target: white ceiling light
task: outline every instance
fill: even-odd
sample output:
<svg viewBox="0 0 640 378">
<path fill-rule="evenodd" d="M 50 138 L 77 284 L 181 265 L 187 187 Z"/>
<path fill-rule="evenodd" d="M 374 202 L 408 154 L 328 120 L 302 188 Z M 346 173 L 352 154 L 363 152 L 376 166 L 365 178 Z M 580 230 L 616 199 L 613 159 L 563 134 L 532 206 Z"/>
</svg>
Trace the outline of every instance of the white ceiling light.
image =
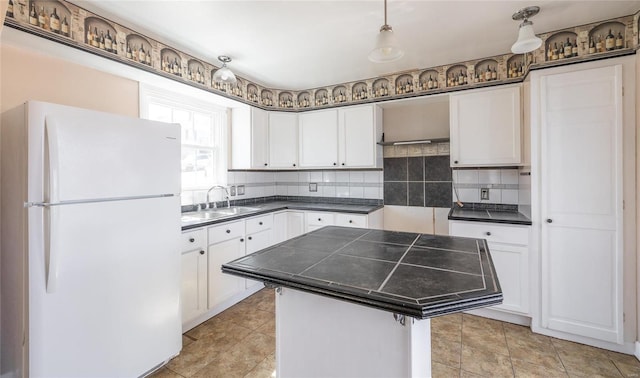
<svg viewBox="0 0 640 378">
<path fill-rule="evenodd" d="M 369 60 L 375 63 L 382 63 L 395 61 L 403 57 L 404 51 L 399 47 L 391 26 L 387 25 L 387 1 L 384 0 L 384 24 L 381 28 L 376 40 L 375 48 L 368 55 Z"/>
<path fill-rule="evenodd" d="M 530 6 L 522 9 L 512 15 L 512 20 L 523 20 L 519 28 L 518 40 L 512 45 L 511 50 L 514 54 L 521 54 L 533 51 L 540 47 L 542 43 L 542 40 L 536 36 L 533 30 L 533 23 L 527 19 L 539 13 L 540 8 L 536 6 Z"/>
<path fill-rule="evenodd" d="M 213 77 L 213 81 L 221 83 L 230 84 L 236 84 L 237 80 L 235 75 L 225 64 L 231 62 L 231 58 L 227 56 L 218 56 L 218 60 L 222 62 L 223 66 L 214 73 Z"/>
</svg>

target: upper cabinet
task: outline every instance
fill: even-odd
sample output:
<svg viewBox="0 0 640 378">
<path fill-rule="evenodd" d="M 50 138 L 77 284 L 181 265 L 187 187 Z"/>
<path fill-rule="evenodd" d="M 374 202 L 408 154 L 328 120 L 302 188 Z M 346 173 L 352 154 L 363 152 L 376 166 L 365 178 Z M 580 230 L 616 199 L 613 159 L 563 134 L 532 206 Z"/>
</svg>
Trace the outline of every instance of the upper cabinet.
<svg viewBox="0 0 640 378">
<path fill-rule="evenodd" d="M 382 149 L 376 143 L 382 137 L 382 112 L 380 108 L 374 105 L 357 106 L 303 113 L 299 116 L 300 166 L 304 168 L 374 168 L 382 166 Z"/>
<path fill-rule="evenodd" d="M 300 167 L 307 168 L 315 168 L 338 167 L 338 110 L 334 109 L 329 110 L 306 112 L 299 115 L 299 159 Z"/>
<path fill-rule="evenodd" d="M 452 167 L 507 166 L 522 165 L 521 137 L 522 131 L 520 90 L 520 85 L 490 89 L 476 90 L 450 95 L 450 154 Z"/>
<path fill-rule="evenodd" d="M 231 136 L 231 169 L 247 169 L 268 168 L 269 164 L 269 145 L 268 112 L 252 107 L 245 107 L 232 109 Z"/>
<path fill-rule="evenodd" d="M 269 168 L 296 168 L 298 164 L 298 115 L 294 113 L 269 112 L 269 136 L 268 140 L 269 146 Z"/>
<path fill-rule="evenodd" d="M 382 111 L 379 107 L 370 105 L 343 108 L 338 110 L 339 163 L 341 167 L 356 168 L 368 168 L 381 166 L 382 162 L 382 147 L 375 143 L 382 139 Z"/>
</svg>

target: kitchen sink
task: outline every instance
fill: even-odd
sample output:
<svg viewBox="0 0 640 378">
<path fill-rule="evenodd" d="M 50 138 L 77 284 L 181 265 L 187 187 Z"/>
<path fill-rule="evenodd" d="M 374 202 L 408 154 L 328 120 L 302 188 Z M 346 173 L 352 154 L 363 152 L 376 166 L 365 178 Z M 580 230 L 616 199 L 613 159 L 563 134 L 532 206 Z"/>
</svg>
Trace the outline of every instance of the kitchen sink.
<svg viewBox="0 0 640 378">
<path fill-rule="evenodd" d="M 257 211 L 261 208 L 238 206 L 233 207 L 225 208 L 217 208 L 185 213 L 181 215 L 181 220 L 183 223 L 187 223 L 211 220 L 226 217 L 248 213 Z"/>
</svg>

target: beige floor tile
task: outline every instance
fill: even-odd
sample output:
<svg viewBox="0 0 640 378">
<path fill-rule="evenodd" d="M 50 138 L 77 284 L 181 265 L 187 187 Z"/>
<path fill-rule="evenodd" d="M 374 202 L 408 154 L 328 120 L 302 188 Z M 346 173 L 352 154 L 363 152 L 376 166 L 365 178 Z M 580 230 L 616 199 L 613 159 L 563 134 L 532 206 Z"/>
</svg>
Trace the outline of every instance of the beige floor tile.
<svg viewBox="0 0 640 378">
<path fill-rule="evenodd" d="M 275 353 L 267 357 L 245 376 L 245 378 L 276 378 L 276 368 Z"/>
<path fill-rule="evenodd" d="M 431 368 L 432 378 L 451 378 L 456 377 L 456 378 L 460 376 L 460 368 L 455 368 L 435 362 L 433 362 Z"/>
<path fill-rule="evenodd" d="M 194 341 L 194 339 L 185 335 L 182 335 L 182 346 L 184 347 L 190 344 Z"/>
<path fill-rule="evenodd" d="M 512 359 L 517 359 L 540 365 L 545 368 L 564 372 L 564 367 L 549 337 L 533 334 L 527 327 L 513 326 L 518 328 L 514 328 L 510 325 L 505 324 L 505 336 L 507 341 L 507 345 Z"/>
<path fill-rule="evenodd" d="M 607 351 L 607 353 L 611 360 L 615 362 L 621 362 L 631 366 L 635 366 L 640 367 L 640 361 L 633 355 L 624 354 L 611 351 Z"/>
<path fill-rule="evenodd" d="M 463 345 L 462 350 L 462 356 L 461 367 L 463 371 L 469 372 L 480 375 L 494 377 L 513 377 L 513 368 L 509 357 L 504 355 L 494 353 L 484 350 L 480 350 Z"/>
<path fill-rule="evenodd" d="M 191 339 L 196 340 L 207 336 L 219 330 L 227 322 L 216 316 L 206 321 L 192 329 L 186 332 L 186 336 Z M 184 335 L 183 338 L 183 346 L 185 346 L 184 343 Z"/>
<path fill-rule="evenodd" d="M 463 322 L 462 333 L 462 344 L 477 349 L 508 356 L 509 352 L 503 329 L 496 329 L 492 327 L 488 328 L 479 328 L 470 326 Z"/>
<path fill-rule="evenodd" d="M 622 376 L 612 361 L 608 357 L 596 356 L 590 355 L 586 353 L 580 353 L 575 350 L 568 351 L 566 350 L 558 350 L 559 356 L 567 372 L 571 376 L 586 376 L 590 377 L 594 376 L 615 377 L 620 377 Z"/>
<path fill-rule="evenodd" d="M 477 374 L 470 372 L 462 370 L 460 372 L 460 377 L 463 378 L 472 378 L 487 377 L 491 377 Z"/>
<path fill-rule="evenodd" d="M 180 354 L 169 362 L 168 368 L 186 377 L 191 376 L 201 369 L 223 351 L 229 350 L 238 344 L 251 333 L 251 330 L 237 325 L 230 322 L 220 322 L 214 331 L 183 348 Z"/>
<path fill-rule="evenodd" d="M 201 369 L 198 370 L 194 377 L 243 377 L 251 371 L 267 357 L 275 352 L 275 339 L 260 333 L 255 332 L 250 334 L 239 344 L 235 347 L 224 351 L 220 353 L 212 360 Z"/>
<path fill-rule="evenodd" d="M 153 374 L 148 377 L 150 378 L 182 378 L 182 376 L 172 371 L 166 367 L 163 367 Z"/>
<path fill-rule="evenodd" d="M 512 358 L 511 360 L 513 365 L 516 377 L 528 377 L 553 378 L 568 377 L 567 373 L 564 370 L 550 369 L 540 364 L 537 364 L 518 359 Z"/>
<path fill-rule="evenodd" d="M 614 364 L 622 374 L 625 377 L 640 377 L 640 367 L 634 364 L 628 364 L 624 362 L 617 361 L 613 361 Z"/>
<path fill-rule="evenodd" d="M 256 309 L 268 312 L 275 313 L 275 300 L 272 298 L 262 298 L 256 305 Z"/>
<path fill-rule="evenodd" d="M 432 338 L 444 338 L 452 341 L 456 341 L 460 342 L 461 336 L 462 324 L 458 322 L 446 320 L 433 321 L 436 319 L 432 319 L 431 328 Z"/>
<path fill-rule="evenodd" d="M 236 324 L 256 331 L 261 326 L 274 317 L 274 313 L 266 311 L 259 310 L 251 304 L 241 303 L 230 308 L 217 316 L 220 320 L 230 321 Z"/>
<path fill-rule="evenodd" d="M 272 316 L 269 320 L 257 329 L 256 331 L 272 337 L 276 337 L 276 330 L 275 317 Z"/>
<path fill-rule="evenodd" d="M 590 346 L 560 339 L 552 338 L 552 342 L 554 346 L 558 353 L 565 352 L 563 353 L 569 354 L 584 355 L 600 359 L 606 359 L 610 358 L 608 351 L 603 349 L 597 348 Z"/>
<path fill-rule="evenodd" d="M 499 321 L 495 320 L 472 315 L 467 314 L 463 314 L 462 318 L 463 328 L 465 327 L 469 328 L 469 327 L 496 332 L 504 333 L 503 327 L 503 323 Z"/>
<path fill-rule="evenodd" d="M 431 353 L 432 361 L 455 368 L 459 369 L 461 361 L 461 343 L 456 341 L 452 341 L 442 338 L 432 338 L 431 347 Z"/>
</svg>

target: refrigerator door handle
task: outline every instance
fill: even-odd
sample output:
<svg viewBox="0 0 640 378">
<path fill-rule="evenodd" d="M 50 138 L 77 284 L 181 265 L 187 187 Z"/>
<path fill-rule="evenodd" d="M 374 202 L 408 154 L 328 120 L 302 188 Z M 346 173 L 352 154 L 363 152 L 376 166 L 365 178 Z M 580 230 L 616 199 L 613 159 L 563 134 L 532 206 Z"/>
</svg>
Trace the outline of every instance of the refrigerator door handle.
<svg viewBox="0 0 640 378">
<path fill-rule="evenodd" d="M 52 294 L 56 292 L 58 284 L 59 245 L 58 244 L 59 232 L 58 228 L 59 222 L 59 209 L 54 206 L 52 207 L 46 207 L 44 211 L 48 214 L 45 217 L 45 263 L 47 267 L 46 272 L 46 291 L 48 294 Z"/>
<path fill-rule="evenodd" d="M 58 203 L 58 168 L 59 164 L 58 141 L 58 131 L 57 122 L 50 116 L 45 116 L 45 123 L 44 160 L 44 199 L 47 204 Z M 57 289 L 58 275 L 58 266 L 59 250 L 58 245 L 59 231 L 57 228 L 59 224 L 58 215 L 60 211 L 53 206 L 45 206 L 45 212 L 49 213 L 45 218 L 46 225 L 45 226 L 45 260 L 47 268 L 46 275 L 46 290 L 48 294 L 55 293 Z"/>
<path fill-rule="evenodd" d="M 58 131 L 57 122 L 50 116 L 45 116 L 45 139 L 44 144 L 45 154 L 44 152 L 45 168 L 44 186 L 45 194 L 45 203 L 59 203 L 58 192 L 59 181 L 58 172 L 59 163 L 58 140 Z"/>
</svg>

